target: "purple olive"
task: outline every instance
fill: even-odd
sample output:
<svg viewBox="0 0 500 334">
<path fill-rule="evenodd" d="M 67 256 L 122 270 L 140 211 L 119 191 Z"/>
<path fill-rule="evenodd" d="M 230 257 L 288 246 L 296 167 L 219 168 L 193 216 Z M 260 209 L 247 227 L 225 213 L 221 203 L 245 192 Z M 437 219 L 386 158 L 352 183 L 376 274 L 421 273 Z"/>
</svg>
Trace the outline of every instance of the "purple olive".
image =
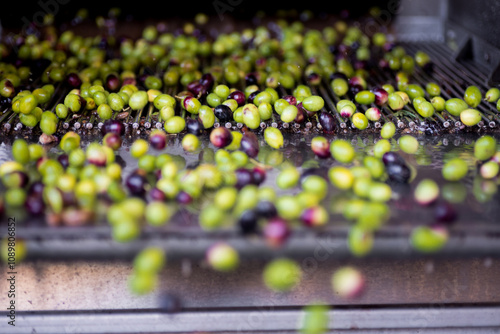
<svg viewBox="0 0 500 334">
<path fill-rule="evenodd" d="M 76 88 L 80 88 L 82 81 L 78 75 L 77 73 L 71 73 L 66 77 L 66 81 L 70 87 Z"/>
<path fill-rule="evenodd" d="M 45 205 L 43 199 L 41 195 L 36 195 L 32 194 L 27 196 L 25 203 L 25 208 L 30 215 L 38 216 L 39 215 L 43 214 L 45 209 Z"/>
<path fill-rule="evenodd" d="M 375 104 L 379 106 L 381 106 L 387 103 L 388 99 L 388 92 L 384 89 L 380 87 L 375 87 L 377 88 L 372 89 L 372 91 L 375 95 Z"/>
<path fill-rule="evenodd" d="M 205 92 L 211 91 L 213 87 L 215 80 L 212 74 L 210 73 L 206 73 L 204 74 L 203 74 L 199 81 L 199 82 L 203 87 Z"/>
<path fill-rule="evenodd" d="M 410 181 L 411 175 L 411 171 L 409 167 L 405 164 L 393 163 L 386 166 L 386 172 L 390 180 L 393 181 L 401 183 L 407 183 Z"/>
<path fill-rule="evenodd" d="M 454 222 L 457 218 L 457 212 L 454 206 L 450 203 L 446 201 L 442 201 L 442 202 L 437 203 L 434 209 L 434 216 L 436 221 L 440 223 L 450 223 Z"/>
<path fill-rule="evenodd" d="M 238 106 L 243 106 L 246 102 L 246 98 L 244 93 L 238 90 L 234 90 L 236 91 L 231 92 L 228 97 L 227 99 L 234 99 L 238 104 Z"/>
<path fill-rule="evenodd" d="M 152 132 L 149 137 L 149 142 L 152 148 L 157 150 L 161 150 L 165 148 L 166 146 L 167 140 L 167 136 L 165 132 L 161 130 L 157 130 Z"/>
<path fill-rule="evenodd" d="M 191 118 L 187 118 L 186 121 L 186 129 L 187 133 L 189 133 L 199 136 L 202 134 L 203 128 L 202 123 L 197 119 Z"/>
<path fill-rule="evenodd" d="M 162 202 L 166 200 L 166 196 L 165 193 L 156 187 L 153 187 L 149 192 L 149 196 L 152 201 L 160 201 Z"/>
<path fill-rule="evenodd" d="M 190 92 L 195 96 L 199 96 L 205 93 L 206 91 L 204 86 L 198 81 L 193 81 L 186 86 L 186 89 Z"/>
<path fill-rule="evenodd" d="M 58 161 L 63 167 L 65 170 L 69 165 L 69 159 L 67 154 L 63 153 L 64 154 L 60 154 L 57 159 Z"/>
<path fill-rule="evenodd" d="M 282 98 L 286 101 L 291 105 L 297 105 L 297 100 L 295 96 L 291 95 L 287 95 Z"/>
<path fill-rule="evenodd" d="M 280 218 L 274 218 L 269 220 L 264 227 L 263 231 L 264 237 L 267 243 L 272 247 L 279 247 L 283 245 L 287 240 L 291 233 L 290 227 L 286 221 Z"/>
<path fill-rule="evenodd" d="M 188 193 L 182 190 L 176 195 L 176 199 L 177 203 L 184 205 L 190 204 L 193 200 L 192 196 Z"/>
<path fill-rule="evenodd" d="M 394 164 L 405 165 L 406 163 L 402 156 L 395 152 L 389 151 L 391 152 L 387 152 L 382 156 L 382 160 L 384 164 L 384 165 L 389 166 L 387 165 Z"/>
<path fill-rule="evenodd" d="M 136 171 L 132 173 L 126 178 L 126 180 L 125 185 L 133 196 L 142 196 L 145 194 L 146 190 L 146 185 L 147 181 L 145 177 L 142 173 Z"/>
<path fill-rule="evenodd" d="M 236 182 L 234 186 L 238 189 L 241 189 L 245 186 L 254 182 L 253 178 L 253 174 L 251 170 L 244 168 L 237 168 L 235 172 L 236 178 Z"/>
<path fill-rule="evenodd" d="M 247 131 L 243 134 L 240 144 L 240 150 L 246 153 L 249 157 L 254 158 L 258 155 L 259 149 L 259 145 L 257 136 L 253 132 Z"/>
<path fill-rule="evenodd" d="M 252 172 L 253 184 L 258 185 L 262 184 L 265 181 L 267 173 L 266 173 L 265 169 L 258 167 L 254 167 L 252 170 Z"/>
<path fill-rule="evenodd" d="M 219 148 L 223 148 L 227 146 L 232 142 L 233 138 L 231 131 L 224 127 L 220 127 L 212 130 L 210 134 L 210 141 L 215 147 Z"/>
<path fill-rule="evenodd" d="M 113 150 L 116 151 L 121 147 L 122 143 L 122 138 L 118 135 L 116 133 L 110 132 L 111 133 L 107 133 L 103 138 L 103 143 L 104 145 L 109 147 Z"/>
<path fill-rule="evenodd" d="M 106 78 L 105 85 L 108 91 L 115 92 L 119 89 L 121 84 L 120 80 L 118 76 L 114 74 L 109 74 Z"/>
<path fill-rule="evenodd" d="M 101 132 L 103 136 L 110 132 L 115 133 L 120 136 L 123 136 L 125 133 L 125 127 L 123 123 L 117 120 L 109 119 L 111 120 L 106 120 L 101 128 Z"/>
<path fill-rule="evenodd" d="M 37 195 L 41 196 L 43 192 L 45 186 L 43 182 L 39 181 L 34 181 L 30 186 L 28 190 L 28 195 Z"/>
<path fill-rule="evenodd" d="M 324 133 L 333 133 L 335 130 L 335 121 L 334 116 L 327 112 L 320 112 L 318 115 L 318 119 L 320 124 L 321 124 Z"/>
</svg>

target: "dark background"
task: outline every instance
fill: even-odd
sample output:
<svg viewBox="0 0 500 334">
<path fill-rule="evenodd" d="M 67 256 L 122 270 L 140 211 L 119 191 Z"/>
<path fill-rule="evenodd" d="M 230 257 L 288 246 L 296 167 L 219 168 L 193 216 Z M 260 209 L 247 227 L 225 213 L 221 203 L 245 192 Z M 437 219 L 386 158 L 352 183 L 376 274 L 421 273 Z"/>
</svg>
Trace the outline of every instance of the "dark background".
<svg viewBox="0 0 500 334">
<path fill-rule="evenodd" d="M 52 10 L 55 14 L 56 23 L 71 21 L 78 9 L 83 7 L 88 9 L 91 17 L 106 16 L 110 8 L 117 7 L 121 9 L 123 19 L 127 16 L 129 20 L 139 21 L 151 19 L 162 19 L 177 18 L 192 19 L 197 13 L 202 12 L 212 16 L 218 17 L 215 3 L 221 6 L 219 11 L 223 11 L 222 7 L 225 3 L 233 9 L 223 12 L 224 18 L 239 20 L 251 19 L 260 10 L 270 16 L 275 14 L 280 9 L 290 11 L 294 9 L 298 13 L 308 10 L 314 13 L 316 18 L 326 14 L 340 15 L 346 9 L 352 17 L 367 13 L 370 7 L 375 6 L 386 9 L 388 1 L 359 1 L 354 0 L 342 1 L 275 1 L 269 0 L 265 1 L 259 0 L 212 0 L 200 2 L 186 0 L 176 1 L 149 1 L 145 0 L 133 1 L 93 1 L 59 0 L 67 4 L 60 4 L 57 0 L 25 1 L 13 0 L 3 3 L 0 18 L 3 28 L 10 29 L 22 28 L 28 20 L 32 20 L 38 14 L 44 11 L 42 4 L 46 4 L 45 8 Z"/>
</svg>

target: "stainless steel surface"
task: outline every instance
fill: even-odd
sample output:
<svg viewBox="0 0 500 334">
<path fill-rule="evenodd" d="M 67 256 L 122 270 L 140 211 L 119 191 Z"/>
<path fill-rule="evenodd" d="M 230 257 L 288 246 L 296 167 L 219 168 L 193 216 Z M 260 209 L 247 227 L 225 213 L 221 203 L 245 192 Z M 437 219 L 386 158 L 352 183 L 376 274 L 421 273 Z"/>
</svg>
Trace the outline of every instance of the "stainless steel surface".
<svg viewBox="0 0 500 334">
<path fill-rule="evenodd" d="M 129 333 L 187 333 L 191 332 L 220 333 L 296 333 L 300 329 L 303 313 L 299 310 L 257 310 L 247 311 L 186 312 L 177 314 L 164 314 L 152 312 L 69 314 L 51 314 L 45 315 L 27 314 L 19 317 L 20 326 L 6 333 L 49 333 L 53 334 L 64 333 L 123 333 L 124 328 Z M 345 331 L 349 333 L 500 333 L 498 316 L 500 309 L 496 307 L 424 307 L 405 307 L 396 309 L 386 308 L 369 308 L 358 310 L 337 308 L 329 312 L 328 333 L 341 333 Z M 266 329 L 262 330 L 264 324 Z"/>
<path fill-rule="evenodd" d="M 500 234 L 498 193 L 485 203 L 472 192 L 474 180 L 469 178 L 463 183 L 469 192 L 458 222 L 450 228 L 450 240 L 441 253 L 429 256 L 415 252 L 407 242 L 412 227 L 432 219 L 429 211 L 413 207 L 414 215 L 407 215 L 409 188 L 399 189 L 391 221 L 377 233 L 373 252 L 365 258 L 357 259 L 350 255 L 346 242 L 349 223 L 335 216 L 332 224 L 322 231 L 298 230 L 283 249 L 270 251 L 263 241 L 243 238 L 233 229 L 207 234 L 197 227 L 196 212 L 184 212 L 176 216 L 170 225 L 162 229 L 146 229 L 139 240 L 126 244 L 117 244 L 110 239 L 110 230 L 105 222 L 98 222 L 96 226 L 49 228 L 42 222 L 24 216 L 25 224 L 19 226 L 19 236 L 28 241 L 28 261 L 19 266 L 17 327 L 11 328 L 0 322 L 0 333 L 152 333 L 171 332 L 262 333 L 296 333 L 302 313 L 301 307 L 319 300 L 334 306 L 330 312 L 329 333 L 500 333 Z M 489 33 L 499 4 L 493 3 L 491 13 L 483 12 L 490 2 L 480 1 L 475 9 L 472 3 L 441 1 L 404 1 L 399 11 L 388 7 L 389 19 L 411 54 L 421 49 L 430 54 L 436 64 L 434 74 L 418 72 L 415 78 L 422 83 L 432 79 L 443 84 L 445 97 L 461 95 L 468 84 L 475 84 L 484 89 L 500 81 L 497 70 L 500 63 L 496 33 Z M 426 150 L 408 158 L 417 170 L 419 178 L 436 175 L 442 166 L 443 158 L 458 154 L 470 158 L 472 140 L 485 132 L 498 134 L 500 119 L 494 107 L 483 103 L 479 108 L 485 114 L 484 125 L 467 135 L 460 133 L 460 124 L 438 133 L 428 133 L 430 126 L 441 126 L 443 120 L 435 118 L 416 131 Z M 169 266 L 162 272 L 159 287 L 153 294 L 141 297 L 131 295 L 127 286 L 132 269 L 130 260 L 143 246 L 155 244 L 167 250 Z M 269 259 L 282 254 L 296 258 L 307 275 L 298 289 L 286 294 L 272 294 L 264 287 L 261 280 L 262 265 Z M 333 270 L 345 264 L 356 264 L 367 278 L 367 292 L 359 299 L 348 302 L 331 293 L 330 278 Z M 233 274 L 223 275 L 208 269 L 203 260 L 204 251 L 216 240 L 225 240 L 235 246 L 242 256 L 242 266 Z M 172 315 L 158 313 L 158 298 L 163 291 L 172 291 L 181 296 L 184 312 Z M 376 140 L 367 134 L 360 143 L 348 124 L 335 135 L 352 139 L 359 148 L 368 149 Z M 301 161 L 309 159 L 307 135 L 299 133 L 300 140 L 291 140 L 291 151 L 301 153 Z M 183 155 L 188 165 L 197 161 L 198 155 L 186 155 L 180 150 L 178 138 L 173 136 L 168 153 Z M 0 148 L 1 162 L 9 158 L 9 142 L 17 132 L 10 132 Z M 7 305 L 6 280 L 0 280 L 0 305 Z M 134 168 L 133 161 L 127 159 L 126 144 L 122 152 L 126 175 Z M 374 82 L 392 81 L 387 74 L 376 72 Z M 266 182 L 272 184 L 275 174 L 270 174 Z M 83 131 L 92 139 L 93 131 Z M 388 119 L 400 121 L 392 116 L 386 112 Z M 1 268 L 0 276 L 5 277 L 5 268 Z"/>
<path fill-rule="evenodd" d="M 389 1 L 386 11 L 394 16 L 394 23 L 393 28 L 398 40 L 418 42 L 416 41 L 425 41 L 444 42 L 444 37 L 445 21 L 448 11 L 450 5 L 448 0 L 422 1 Z M 399 3 L 398 9 L 394 10 L 396 3 Z"/>
<path fill-rule="evenodd" d="M 428 257 L 420 259 L 385 259 L 381 258 L 357 259 L 347 255 L 340 257 L 335 254 L 335 249 L 318 247 L 315 251 L 294 256 L 303 271 L 303 277 L 299 285 L 288 293 L 273 293 L 262 282 L 262 269 L 267 262 L 263 259 L 245 258 L 237 270 L 231 273 L 221 273 L 211 270 L 201 258 L 167 258 L 168 265 L 161 273 L 154 293 L 142 296 L 136 296 L 128 290 L 128 281 L 133 271 L 130 261 L 36 261 L 23 264 L 17 268 L 18 275 L 16 303 L 19 311 L 57 312 L 62 311 L 89 311 L 158 309 L 160 296 L 164 292 L 174 292 L 181 301 L 185 311 L 201 309 L 211 311 L 223 308 L 256 308 L 293 307 L 298 309 L 311 303 L 322 302 L 335 307 L 348 305 L 353 307 L 411 305 L 463 305 L 486 304 L 499 305 L 500 287 L 498 280 L 500 273 L 500 258 L 493 256 L 457 259 Z M 331 276 L 335 270 L 346 265 L 356 266 L 364 275 L 367 287 L 359 298 L 345 299 L 334 294 L 331 285 Z M 0 291 L 7 291 L 8 282 L 3 279 L 0 283 Z M 0 305 L 8 305 L 7 294 L 1 294 Z M 2 278 L 7 272 L 2 269 Z"/>
</svg>

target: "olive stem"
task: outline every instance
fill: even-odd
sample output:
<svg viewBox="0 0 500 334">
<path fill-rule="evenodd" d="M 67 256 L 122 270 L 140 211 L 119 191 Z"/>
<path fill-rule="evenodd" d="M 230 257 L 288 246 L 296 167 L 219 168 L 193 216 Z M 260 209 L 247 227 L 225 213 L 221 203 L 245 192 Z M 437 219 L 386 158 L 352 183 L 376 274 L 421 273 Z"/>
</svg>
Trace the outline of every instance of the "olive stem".
<svg viewBox="0 0 500 334">
<path fill-rule="evenodd" d="M 8 109 L 8 110 L 4 112 L 2 116 L 0 118 L 0 125 L 13 111 L 10 109 Z"/>
<path fill-rule="evenodd" d="M 144 122 L 144 126 L 147 130 L 148 129 L 151 127 L 151 115 L 154 107 L 152 103 L 150 103 L 148 110 L 148 112 L 145 123 Z"/>
<path fill-rule="evenodd" d="M 142 118 L 142 113 L 145 108 L 141 108 L 137 113 L 136 118 L 135 116 L 134 123 L 132 125 L 133 129 L 138 129 L 140 124 L 141 116 Z"/>
</svg>

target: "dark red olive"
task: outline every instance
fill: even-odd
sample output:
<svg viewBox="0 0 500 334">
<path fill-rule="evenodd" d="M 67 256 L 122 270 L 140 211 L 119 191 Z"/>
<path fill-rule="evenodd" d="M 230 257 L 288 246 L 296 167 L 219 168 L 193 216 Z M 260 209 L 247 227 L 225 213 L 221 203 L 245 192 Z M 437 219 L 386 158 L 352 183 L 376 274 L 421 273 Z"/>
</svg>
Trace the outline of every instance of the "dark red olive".
<svg viewBox="0 0 500 334">
<path fill-rule="evenodd" d="M 321 124 L 324 133 L 333 133 L 335 130 L 335 121 L 334 116 L 327 112 L 320 112 L 318 115 L 318 119 L 320 124 Z"/>
<path fill-rule="evenodd" d="M 457 218 L 457 212 L 454 206 L 450 203 L 446 201 L 442 201 L 442 202 L 437 203 L 434 209 L 434 215 L 436 222 L 443 223 L 450 223 L 454 222 Z"/>
<path fill-rule="evenodd" d="M 110 132 L 115 133 L 120 136 L 123 136 L 125 133 L 125 127 L 123 123 L 117 120 L 115 120 L 109 119 L 111 120 L 106 120 L 101 128 L 101 132 L 103 136 Z"/>
<path fill-rule="evenodd" d="M 296 97 L 295 97 L 292 95 L 287 95 L 282 98 L 289 103 L 291 105 L 297 105 L 297 101 Z"/>
<path fill-rule="evenodd" d="M 185 88 L 195 96 L 200 96 L 206 92 L 205 87 L 198 81 L 194 81 L 190 83 Z"/>
<path fill-rule="evenodd" d="M 167 134 L 162 131 L 154 131 L 149 137 L 149 142 L 152 148 L 157 150 L 161 150 L 165 148 L 166 147 L 167 139 Z"/>
<path fill-rule="evenodd" d="M 265 169 L 259 167 L 255 167 L 252 169 L 253 179 L 253 184 L 258 185 L 262 184 L 265 181 L 267 173 L 266 173 Z"/>
<path fill-rule="evenodd" d="M 249 131 L 246 131 L 243 135 L 240 144 L 240 150 L 246 153 L 249 157 L 254 158 L 258 155 L 259 149 L 259 144 L 257 136 L 253 132 Z"/>
<path fill-rule="evenodd" d="M 146 190 L 146 185 L 147 181 L 144 175 L 136 171 L 136 172 L 131 173 L 126 179 L 125 185 L 133 196 L 142 196 L 145 194 Z"/>
<path fill-rule="evenodd" d="M 37 195 L 41 196 L 43 193 L 44 188 L 45 186 L 43 182 L 39 181 L 34 181 L 30 186 L 28 190 L 28 195 Z"/>
<path fill-rule="evenodd" d="M 136 86 L 137 84 L 137 80 L 133 77 L 127 77 L 123 79 L 123 83 L 121 84 L 126 85 L 132 85 Z"/>
<path fill-rule="evenodd" d="M 80 88 L 82 81 L 77 73 L 71 72 L 73 73 L 68 74 L 66 78 L 66 81 L 70 87 L 76 88 Z"/>
<path fill-rule="evenodd" d="M 321 83 L 321 76 L 319 74 L 315 73 L 310 73 L 307 78 L 308 83 L 315 86 Z"/>
<path fill-rule="evenodd" d="M 291 233 L 290 227 L 286 221 L 280 218 L 273 218 L 266 223 L 263 230 L 264 237 L 267 243 L 272 247 L 279 247 L 283 245 L 287 240 Z"/>
<path fill-rule="evenodd" d="M 210 134 L 210 141 L 215 147 L 219 148 L 223 148 L 227 146 L 232 142 L 233 138 L 231 131 L 224 127 L 220 127 L 212 130 Z"/>
<path fill-rule="evenodd" d="M 111 132 L 109 133 L 107 133 L 103 138 L 103 143 L 104 145 L 109 147 L 115 151 L 116 151 L 121 147 L 122 143 L 122 139 L 118 134 Z"/>
<path fill-rule="evenodd" d="M 120 88 L 121 82 L 118 76 L 114 74 L 109 74 L 106 78 L 105 85 L 108 91 L 115 92 Z"/>
<path fill-rule="evenodd" d="M 193 200 L 192 196 L 188 193 L 182 190 L 177 194 L 176 199 L 177 203 L 185 205 L 190 204 Z"/>
<path fill-rule="evenodd" d="M 155 187 L 153 187 L 149 192 L 149 196 L 151 200 L 156 201 L 162 201 L 162 202 L 166 200 L 166 196 L 164 192 L 159 189 Z"/>
<path fill-rule="evenodd" d="M 30 215 L 36 216 L 44 214 L 45 206 L 42 195 L 36 195 L 30 194 L 32 195 L 28 195 L 24 204 L 25 208 Z"/>
<path fill-rule="evenodd" d="M 377 88 L 373 88 L 372 91 L 375 95 L 375 104 L 379 106 L 381 106 L 387 103 L 388 99 L 388 92 L 384 89 L 380 87 L 375 87 Z"/>
<path fill-rule="evenodd" d="M 244 93 L 238 90 L 235 90 L 229 94 L 228 99 L 235 99 L 238 104 L 238 106 L 243 106 L 246 102 L 246 98 Z"/>
<path fill-rule="evenodd" d="M 253 174 L 251 170 L 244 168 L 239 168 L 235 170 L 236 182 L 234 186 L 238 189 L 242 189 L 245 186 L 253 183 Z"/>
<path fill-rule="evenodd" d="M 354 63 L 354 67 L 356 70 L 365 69 L 367 68 L 368 64 L 366 61 L 356 60 Z"/>
<path fill-rule="evenodd" d="M 205 91 L 206 92 L 211 91 L 213 87 L 215 80 L 212 74 L 210 73 L 207 73 L 203 74 L 199 81 L 199 82 L 203 87 Z"/>
</svg>

